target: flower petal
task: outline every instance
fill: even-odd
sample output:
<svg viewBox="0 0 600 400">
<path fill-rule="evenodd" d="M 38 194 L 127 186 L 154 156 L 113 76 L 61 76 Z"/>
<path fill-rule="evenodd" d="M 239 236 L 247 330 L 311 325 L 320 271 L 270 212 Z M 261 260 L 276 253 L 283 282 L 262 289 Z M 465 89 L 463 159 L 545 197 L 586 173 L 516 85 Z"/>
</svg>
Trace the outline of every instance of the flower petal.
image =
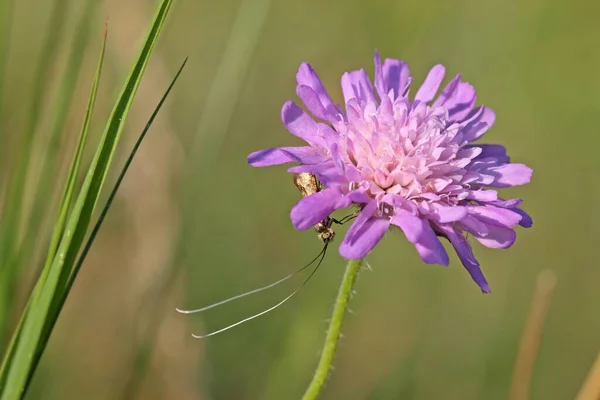
<svg viewBox="0 0 600 400">
<path fill-rule="evenodd" d="M 410 80 L 410 74 L 408 64 L 400 60 L 387 58 L 382 67 L 379 52 L 376 52 L 375 57 L 375 86 L 381 100 L 382 99 L 388 96 L 393 89 L 393 95 L 392 100 L 402 96 Z"/>
<path fill-rule="evenodd" d="M 386 91 L 394 90 L 395 99 L 396 98 L 404 96 L 408 86 L 410 84 L 411 78 L 408 64 L 404 61 L 388 58 L 384 61 L 383 68 L 383 75 Z"/>
<path fill-rule="evenodd" d="M 361 106 L 363 106 L 370 102 L 375 102 L 375 99 L 373 91 L 373 87 L 364 69 L 360 69 L 343 74 L 341 81 L 342 88 L 345 101 L 347 104 L 352 98 L 356 99 Z"/>
<path fill-rule="evenodd" d="M 439 264 L 447 267 L 449 261 L 448 256 L 443 246 L 435 233 L 431 227 L 429 221 L 418 217 L 403 209 L 397 209 L 391 223 L 397 226 L 402 230 L 409 241 L 414 244 L 418 253 L 424 262 L 431 264 Z"/>
<path fill-rule="evenodd" d="M 445 107 L 448 109 L 450 121 L 461 121 L 471 112 L 476 101 L 476 92 L 472 85 L 466 82 L 460 82 L 456 91 L 452 97 L 446 102 Z"/>
<path fill-rule="evenodd" d="M 365 205 L 347 232 L 344 240 L 352 243 L 356 234 L 369 219 L 373 218 L 373 214 L 377 207 L 377 201 L 371 200 Z"/>
<path fill-rule="evenodd" d="M 464 121 L 461 131 L 465 140 L 468 142 L 472 142 L 482 137 L 493 124 L 495 120 L 495 113 L 490 109 L 484 106 L 482 106 L 475 109 L 471 113 L 471 118 Z"/>
<path fill-rule="evenodd" d="M 298 162 L 304 164 L 315 164 L 325 162 L 328 158 L 328 157 L 320 153 L 315 149 L 309 146 L 305 146 L 303 147 L 286 147 L 266 149 L 251 153 L 248 157 L 248 163 L 253 166 L 257 167 L 261 167 L 274 165 L 278 165 L 291 162 Z"/>
<path fill-rule="evenodd" d="M 302 63 L 296 75 L 297 83 L 298 81 L 297 93 L 309 110 L 317 117 L 332 122 L 336 122 L 335 116 L 340 113 L 325 89 L 319 77 L 310 65 L 306 63 Z"/>
<path fill-rule="evenodd" d="M 351 259 L 359 259 L 365 257 L 379 242 L 385 234 L 390 226 L 390 222 L 388 218 L 382 218 L 372 217 L 365 222 L 354 234 L 352 240 L 348 240 L 348 234 L 339 246 L 339 252 L 344 258 Z"/>
<path fill-rule="evenodd" d="M 459 74 L 448 83 L 446 87 L 442 91 L 442 92 L 435 101 L 432 106 L 433 108 L 441 106 L 445 106 L 448 101 L 451 97 L 455 96 L 458 89 L 460 83 L 461 75 Z"/>
<path fill-rule="evenodd" d="M 424 82 L 419 89 L 414 99 L 424 103 L 430 102 L 435 96 L 443 79 L 445 74 L 445 70 L 444 66 L 440 65 L 436 65 L 431 69 L 426 78 Z"/>
<path fill-rule="evenodd" d="M 309 228 L 328 217 L 333 211 L 339 208 L 344 208 L 350 206 L 350 202 L 337 188 L 328 188 L 300 200 L 291 210 L 291 220 L 296 229 L 300 230 L 304 230 Z"/>
<path fill-rule="evenodd" d="M 533 171 L 531 168 L 523 164 L 511 163 L 509 164 L 487 168 L 484 173 L 494 176 L 494 182 L 490 184 L 490 186 L 497 187 L 506 187 L 522 185 L 526 184 L 530 182 Z"/>
<path fill-rule="evenodd" d="M 359 188 L 348 193 L 347 194 L 346 196 L 350 199 L 352 203 L 360 205 L 362 204 L 363 205 L 363 209 L 373 200 L 369 195 L 367 192 L 368 188 L 369 187 L 359 187 Z"/>
<path fill-rule="evenodd" d="M 467 216 L 467 208 L 460 206 L 444 206 L 439 203 L 432 203 L 432 207 L 435 212 L 432 216 L 436 222 L 443 223 L 448 223 L 458 221 Z"/>
<path fill-rule="evenodd" d="M 519 214 L 509 209 L 487 205 L 481 206 L 467 206 L 469 214 L 475 217 L 479 220 L 489 225 L 492 225 L 506 227 L 513 227 L 521 222 L 522 216 Z"/>
<path fill-rule="evenodd" d="M 378 50 L 376 49 L 374 59 L 374 69 L 375 67 L 374 78 L 375 88 L 381 101 L 388 96 L 386 89 L 385 91 L 385 86 L 384 81 L 380 55 Z"/>
<path fill-rule="evenodd" d="M 495 201 L 490 202 L 489 204 L 499 207 L 508 208 L 515 208 L 519 206 L 523 201 L 521 198 L 514 198 L 507 200 L 499 199 Z"/>
<path fill-rule="evenodd" d="M 465 146 L 465 148 L 478 147 L 482 150 L 480 154 L 472 160 L 480 160 L 488 158 L 492 158 L 501 163 L 509 163 L 510 159 L 507 154 L 506 148 L 504 146 L 496 144 L 480 144 L 474 145 Z"/>
<path fill-rule="evenodd" d="M 522 217 L 521 221 L 519 223 L 520 226 L 527 228 L 532 227 L 533 223 L 531 216 L 524 211 L 518 208 L 512 208 L 511 210 L 515 212 L 520 214 Z"/>
<path fill-rule="evenodd" d="M 466 199 L 478 201 L 483 202 L 496 201 L 498 198 L 498 194 L 496 190 L 470 190 Z"/>
<path fill-rule="evenodd" d="M 490 293 L 490 288 L 480 268 L 480 264 L 476 259 L 473 253 L 470 245 L 462 233 L 457 233 L 454 229 L 448 228 L 443 228 L 443 232 L 450 241 L 463 265 L 471 277 L 484 293 Z"/>
<path fill-rule="evenodd" d="M 282 120 L 289 132 L 311 144 L 317 145 L 324 148 L 326 145 L 325 141 L 320 132 L 318 125 L 304 110 L 291 101 L 289 101 L 284 104 L 281 113 Z"/>
<path fill-rule="evenodd" d="M 516 233 L 512 228 L 503 227 L 487 224 L 488 229 L 488 233 L 485 237 L 474 234 L 473 235 L 481 244 L 489 248 L 498 248 L 503 249 L 508 248 L 513 245 L 516 239 Z"/>
<path fill-rule="evenodd" d="M 331 114 L 326 110 L 316 92 L 311 88 L 304 85 L 300 85 L 296 87 L 296 92 L 298 96 L 311 113 L 316 117 L 322 120 L 331 120 Z M 335 122 L 335 120 L 331 122 Z"/>
<path fill-rule="evenodd" d="M 474 217 L 468 216 L 460 221 L 466 231 L 471 233 L 480 237 L 485 237 L 489 232 L 488 225 Z"/>
</svg>

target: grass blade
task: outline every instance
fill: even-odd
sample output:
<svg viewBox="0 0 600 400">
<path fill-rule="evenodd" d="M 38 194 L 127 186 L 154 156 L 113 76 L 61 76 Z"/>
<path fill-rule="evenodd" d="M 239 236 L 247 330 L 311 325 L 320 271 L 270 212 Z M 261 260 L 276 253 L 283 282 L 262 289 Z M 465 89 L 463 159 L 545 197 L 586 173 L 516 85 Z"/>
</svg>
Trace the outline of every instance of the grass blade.
<svg viewBox="0 0 600 400">
<path fill-rule="evenodd" d="M 50 243 L 46 260 L 46 264 L 44 267 L 44 271 L 48 270 L 50 264 L 55 257 L 67 220 L 69 210 L 72 203 L 72 199 L 77 179 L 78 171 L 79 171 L 88 134 L 95 103 L 104 60 L 108 31 L 105 30 L 104 38 L 100 57 L 94 79 L 83 125 L 71 166 L 68 174 L 65 188 L 61 199 L 57 222 Z"/>
<path fill-rule="evenodd" d="M 26 391 L 38 361 L 42 354 L 50 335 L 45 328 L 53 325 L 61 310 L 52 308 L 57 305 L 56 297 L 67 296 L 65 282 L 76 277 L 71 275 L 76 257 L 83 242 L 104 183 L 132 103 L 169 10 L 173 0 L 163 0 L 160 4 L 151 28 L 136 62 L 114 107 L 73 208 L 67 220 L 63 234 L 54 259 L 44 275 L 45 280 L 40 279 L 34 290 L 33 296 L 16 345 L 12 361 L 7 370 L 5 385 L 0 398 L 4 400 L 20 399 Z"/>
<path fill-rule="evenodd" d="M 12 28 L 12 24 L 14 20 L 13 11 L 15 0 L 8 0 L 0 2 L 0 119 L 3 115 L 2 114 L 3 110 L 5 93 L 4 89 L 5 85 L 5 72 L 8 58 L 10 43 L 10 37 Z M 1 141 L 4 139 L 3 135 L 0 135 L 0 146 L 5 144 Z"/>
<path fill-rule="evenodd" d="M 73 284 L 76 276 L 82 265 L 96 237 L 113 202 L 117 192 L 133 160 L 155 119 L 183 70 L 187 62 L 187 57 L 180 67 L 178 71 L 160 100 L 134 145 L 117 179 L 102 210 L 96 223 L 93 228 L 73 269 L 71 275 L 67 281 L 65 290 L 59 300 L 56 308 L 61 309 Z"/>
<path fill-rule="evenodd" d="M 68 9 L 66 0 L 58 0 L 52 6 L 52 11 L 40 58 L 43 62 L 38 62 L 35 74 L 33 91 L 27 119 L 27 124 L 20 139 L 20 150 L 16 161 L 16 165 L 8 180 L 7 201 L 0 225 L 0 346 L 4 346 L 6 333 L 12 324 L 13 317 L 11 313 L 12 302 L 16 288 L 15 282 L 18 277 L 21 265 L 17 262 L 18 238 L 20 234 L 20 226 L 24 213 L 23 207 L 27 177 L 29 173 L 33 151 L 33 145 L 42 112 L 43 99 L 51 81 L 49 77 L 57 54 L 58 45 L 61 41 L 64 26 L 64 22 Z"/>
<path fill-rule="evenodd" d="M 5 214 L 7 218 L 0 227 L 5 234 L 1 243 L 0 253 L 4 262 L 3 269 L 12 267 L 10 258 L 16 245 L 17 229 L 21 217 L 26 177 L 30 163 L 32 146 L 42 112 L 43 98 L 52 79 L 48 79 L 51 69 L 47 66 L 52 64 L 56 54 L 57 47 L 61 40 L 62 29 L 65 25 L 64 20 L 67 13 L 66 1 L 62 0 L 53 4 L 48 30 L 42 49 L 43 49 L 35 76 L 33 93 L 31 95 L 30 113 L 27 117 L 27 125 L 21 138 L 21 152 L 17 160 L 15 172 L 11 174 L 8 191 L 10 194 L 6 208 L 9 212 Z"/>
<path fill-rule="evenodd" d="M 67 218 L 76 184 L 78 172 L 80 168 L 83 152 L 88 135 L 92 115 L 96 100 L 98 87 L 103 65 L 106 46 L 107 32 L 106 30 L 100 56 L 89 97 L 87 109 L 81 131 L 68 175 L 65 188 L 62 196 L 57 220 L 49 246 L 45 265 L 40 276 L 36 287 L 43 286 L 47 278 L 51 264 L 54 259 L 60 240 L 64 231 Z M 26 319 L 33 295 L 32 295 L 24 313 L 13 335 L 12 339 L 0 370 L 0 388 L 4 388 L 4 381 L 8 367 L 12 362 L 15 346 L 19 339 L 24 320 Z"/>
<path fill-rule="evenodd" d="M 51 192 L 52 188 L 56 183 L 58 164 L 57 159 L 61 134 L 64 130 L 67 116 L 72 104 L 72 99 L 81 70 L 84 52 L 88 40 L 90 21 L 95 14 L 97 3 L 92 1 L 87 3 L 82 17 L 77 28 L 75 38 L 67 64 L 65 72 L 61 78 L 60 88 L 54 102 L 58 107 L 53 115 L 49 140 L 46 153 L 42 154 L 41 169 L 44 173 L 44 177 L 38 181 L 34 188 L 32 212 L 26 228 L 22 246 L 19 248 L 16 263 L 22 265 L 31 261 L 32 249 L 36 242 L 35 237 L 39 235 L 40 229 L 44 224 L 45 220 L 44 216 L 48 214 L 55 218 L 46 205 L 48 202 L 46 194 Z M 101 53 L 104 54 L 104 48 Z"/>
</svg>

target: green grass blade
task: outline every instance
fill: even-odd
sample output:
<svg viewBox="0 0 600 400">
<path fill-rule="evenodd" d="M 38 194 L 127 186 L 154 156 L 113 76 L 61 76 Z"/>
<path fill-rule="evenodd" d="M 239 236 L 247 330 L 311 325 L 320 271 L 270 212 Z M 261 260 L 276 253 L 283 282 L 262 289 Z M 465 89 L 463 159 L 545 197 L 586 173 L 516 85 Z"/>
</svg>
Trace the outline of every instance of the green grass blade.
<svg viewBox="0 0 600 400">
<path fill-rule="evenodd" d="M 103 66 L 107 39 L 107 31 L 105 31 L 101 53 L 94 79 L 81 133 L 77 144 L 75 153 L 68 174 L 65 188 L 61 199 L 57 222 L 51 239 L 45 264 L 44 271 L 47 271 L 55 257 L 62 236 L 64 232 L 69 210 L 71 207 L 75 186 L 80 168 L 84 150 L 88 135 L 98 90 L 99 82 Z"/>
<path fill-rule="evenodd" d="M 117 179 L 101 212 L 96 223 L 93 228 L 86 242 L 66 284 L 65 290 L 63 292 L 63 296 L 57 297 L 57 302 L 54 310 L 60 311 L 63 305 L 79 271 L 85 260 L 111 206 L 118 190 L 138 150 L 146 136 L 155 119 L 183 70 L 187 62 L 187 57 L 180 67 L 178 71 L 160 100 L 134 145 Z M 49 326 L 48 334 L 54 325 Z"/>
<path fill-rule="evenodd" d="M 96 11 L 97 2 L 92 1 L 86 3 L 84 13 L 77 28 L 74 42 L 70 53 L 65 72 L 62 77 L 59 91 L 54 102 L 58 107 L 53 114 L 50 135 L 46 153 L 42 155 L 42 166 L 40 170 L 44 172 L 44 179 L 40 179 L 34 189 L 32 210 L 26 230 L 22 245 L 17 256 L 17 264 L 23 264 L 29 261 L 33 246 L 36 242 L 34 238 L 39 235 L 39 231 L 44 222 L 44 215 L 51 214 L 54 218 L 54 213 L 49 213 L 47 195 L 56 183 L 58 164 L 57 159 L 61 134 L 64 130 L 67 116 L 72 104 L 72 99 L 81 70 L 84 52 L 87 43 L 90 30 L 90 22 Z M 55 251 L 58 242 L 54 246 Z M 105 50 L 102 49 L 102 56 Z"/>
<path fill-rule="evenodd" d="M 8 58 L 10 43 L 10 36 L 14 19 L 13 12 L 14 4 L 17 0 L 7 0 L 0 2 L 0 118 L 2 118 L 3 114 L 2 115 L 5 98 L 5 93 L 4 89 L 5 85 L 5 71 Z M 4 145 L 3 141 L 4 137 L 0 134 L 0 146 Z"/>
<path fill-rule="evenodd" d="M 72 203 L 72 199 L 84 149 L 87 138 L 92 115 L 96 100 L 98 87 L 103 65 L 106 46 L 106 42 L 107 36 L 105 32 L 102 48 L 92 86 L 85 116 L 81 131 L 68 175 L 65 188 L 62 196 L 57 220 L 49 246 L 48 253 L 45 265 L 39 278 L 37 286 L 43 286 L 49 273 L 51 264 L 54 259 L 61 237 L 64 231 L 68 213 Z M 19 341 L 21 329 L 31 303 L 31 298 L 14 333 L 2 364 L 0 371 L 0 388 L 4 388 L 4 381 L 8 367 L 12 362 L 16 343 Z"/>
<path fill-rule="evenodd" d="M 127 159 L 124 165 L 94 226 L 65 285 L 62 296 L 57 296 L 52 307 L 52 313 L 48 324 L 46 327 L 41 343 L 47 341 L 57 319 L 58 314 L 62 308 L 73 285 L 76 277 L 85 260 L 111 206 L 118 190 L 138 150 L 146 136 L 155 119 L 183 70 L 187 62 L 186 58 L 179 69 L 166 91 L 163 95 L 138 138 Z M 43 352 L 43 347 L 38 350 Z"/>
<path fill-rule="evenodd" d="M 22 398 L 27 388 L 38 360 L 42 354 L 49 336 L 44 335 L 45 327 L 53 324 L 59 313 L 51 310 L 57 296 L 63 296 L 65 287 L 60 284 L 64 276 L 69 277 L 77 255 L 82 244 L 118 143 L 134 97 L 173 0 L 162 0 L 149 33 L 136 62 L 114 107 L 76 201 L 67 221 L 65 230 L 45 281 L 40 281 L 34 290 L 32 303 L 23 324 L 20 337 L 17 343 L 14 356 L 8 370 L 5 384 L 0 400 L 14 400 Z"/>
<path fill-rule="evenodd" d="M 27 117 L 27 124 L 22 135 L 20 144 L 21 150 L 14 173 L 11 174 L 8 190 L 9 195 L 6 207 L 6 218 L 0 227 L 3 239 L 0 243 L 0 259 L 4 263 L 0 266 L 0 270 L 14 267 L 10 259 L 13 255 L 18 233 L 18 227 L 22 214 L 23 199 L 28 168 L 30 164 L 32 147 L 39 122 L 41 118 L 44 94 L 47 90 L 50 82 L 49 76 L 58 45 L 61 41 L 62 32 L 65 25 L 64 20 L 67 13 L 67 1 L 61 0 L 53 4 L 48 30 L 42 47 L 42 51 L 35 75 L 34 84 L 29 113 Z"/>
<path fill-rule="evenodd" d="M 92 94 L 85 118 L 84 127 L 76 148 L 76 152 L 67 179 L 67 184 L 61 200 L 58 221 L 55 228 L 49 247 L 45 265 L 42 274 L 41 279 L 45 281 L 52 262 L 56 255 L 60 240 L 64 232 L 69 210 L 71 206 L 75 185 L 77 181 L 77 177 L 81 162 L 85 145 L 87 138 L 97 92 L 99 80 L 101 73 L 105 54 L 107 35 L 108 30 L 105 32 L 100 61 L 98 65 L 92 89 Z M 47 317 L 49 318 L 38 345 L 32 368 L 34 371 L 48 340 L 64 301 L 57 308 L 56 304 L 61 297 L 66 298 L 68 291 L 60 297 L 56 296 Z M 68 269 L 64 269 L 60 279 L 68 274 Z"/>
<path fill-rule="evenodd" d="M 182 72 L 187 62 L 187 57 L 181 65 L 179 69 L 151 115 L 145 127 L 139 136 L 126 161 L 112 189 L 105 205 L 101 212 L 97 221 L 86 243 L 67 283 L 67 292 L 71 288 L 78 271 L 81 267 L 102 224 L 110 208 L 118 190 L 136 154 L 151 126 Z"/>
<path fill-rule="evenodd" d="M 63 296 L 57 297 L 57 301 L 53 308 L 54 312 L 59 312 L 65 302 L 74 282 L 78 272 L 82 266 L 100 229 L 124 178 L 137 152 L 159 112 L 183 70 L 187 62 L 187 57 L 176 74 L 151 115 L 145 127 L 140 134 L 123 167 L 95 224 L 72 271 L 65 288 L 63 292 Z M 48 325 L 45 334 L 50 335 L 57 318 L 53 318 L 53 323 Z"/>
<path fill-rule="evenodd" d="M 20 235 L 19 228 L 23 215 L 23 208 L 25 192 L 25 184 L 31 163 L 33 144 L 42 112 L 43 99 L 51 80 L 49 78 L 62 34 L 65 25 L 64 21 L 68 8 L 65 0 L 54 2 L 47 32 L 40 57 L 35 74 L 34 85 L 26 128 L 21 136 L 20 150 L 14 170 L 11 174 L 8 184 L 8 194 L 0 227 L 0 349 L 4 344 L 7 331 L 12 324 L 13 317 L 11 312 L 12 302 L 16 288 L 15 282 L 19 274 L 20 265 L 17 261 L 17 239 Z"/>
</svg>

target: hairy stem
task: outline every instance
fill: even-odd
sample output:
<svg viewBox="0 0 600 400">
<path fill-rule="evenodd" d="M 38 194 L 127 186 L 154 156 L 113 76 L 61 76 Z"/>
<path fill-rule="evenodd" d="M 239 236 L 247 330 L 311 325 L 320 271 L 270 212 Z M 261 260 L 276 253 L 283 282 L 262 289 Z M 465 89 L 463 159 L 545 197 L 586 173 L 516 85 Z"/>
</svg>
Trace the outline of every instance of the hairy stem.
<svg viewBox="0 0 600 400">
<path fill-rule="evenodd" d="M 347 266 L 335 303 L 321 356 L 313 377 L 302 399 L 305 400 L 312 400 L 317 399 L 320 394 L 331 371 L 334 357 L 336 352 L 341 334 L 341 330 L 348 305 L 363 259 L 359 260 L 350 260 Z"/>
</svg>

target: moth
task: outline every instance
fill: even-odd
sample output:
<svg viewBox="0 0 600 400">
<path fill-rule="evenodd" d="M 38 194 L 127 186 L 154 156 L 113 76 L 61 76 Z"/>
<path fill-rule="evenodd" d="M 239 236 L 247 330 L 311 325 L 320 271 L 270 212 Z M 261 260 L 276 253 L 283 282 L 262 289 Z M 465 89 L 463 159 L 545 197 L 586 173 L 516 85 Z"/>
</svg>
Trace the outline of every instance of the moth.
<svg viewBox="0 0 600 400">
<path fill-rule="evenodd" d="M 360 209 L 338 221 L 330 216 L 315 224 L 314 228 L 317 233 L 318 237 L 324 244 L 322 249 L 316 257 L 310 262 L 296 271 L 270 284 L 229 298 L 198 309 L 190 310 L 176 309 L 177 312 L 184 314 L 191 314 L 200 313 L 244 297 L 261 292 L 280 284 L 297 275 L 316 262 L 317 263 L 308 276 L 298 287 L 282 300 L 273 306 L 218 330 L 206 334 L 200 335 L 191 334 L 195 338 L 204 338 L 216 335 L 221 333 L 266 314 L 274 310 L 286 302 L 303 288 L 317 271 L 325 257 L 328 246 L 334 239 L 335 233 L 332 227 L 333 223 L 342 224 L 355 218 L 360 210 Z M 323 189 L 323 186 L 314 174 L 304 172 L 294 174 L 293 181 L 303 197 L 314 195 Z"/>
<path fill-rule="evenodd" d="M 319 254 L 310 262 L 296 271 L 270 284 L 229 298 L 198 309 L 190 310 L 176 309 L 176 311 L 183 314 L 191 314 L 200 313 L 244 297 L 261 292 L 280 284 L 297 275 L 312 265 L 317 262 L 316 266 L 300 286 L 278 303 L 271 307 L 218 330 L 202 335 L 191 335 L 195 338 L 204 338 L 219 334 L 270 312 L 282 305 L 302 289 L 317 271 L 322 262 L 325 257 L 328 245 L 335 238 L 335 233 L 332 227 L 333 223 L 344 223 L 328 217 L 314 225 L 314 227 L 320 240 L 324 243 L 323 247 Z M 294 176 L 294 182 L 304 198 L 305 197 L 315 194 L 322 190 L 322 186 L 314 174 L 306 173 L 296 173 Z"/>
<path fill-rule="evenodd" d="M 314 174 L 303 172 L 301 173 L 295 173 L 293 179 L 294 183 L 301 193 L 302 197 L 307 197 L 317 193 L 322 190 L 322 186 Z M 327 218 L 319 222 L 313 226 L 318 235 L 319 239 L 321 239 L 326 246 L 335 238 L 335 233 L 332 226 L 335 221 L 332 217 L 327 217 Z"/>
</svg>

